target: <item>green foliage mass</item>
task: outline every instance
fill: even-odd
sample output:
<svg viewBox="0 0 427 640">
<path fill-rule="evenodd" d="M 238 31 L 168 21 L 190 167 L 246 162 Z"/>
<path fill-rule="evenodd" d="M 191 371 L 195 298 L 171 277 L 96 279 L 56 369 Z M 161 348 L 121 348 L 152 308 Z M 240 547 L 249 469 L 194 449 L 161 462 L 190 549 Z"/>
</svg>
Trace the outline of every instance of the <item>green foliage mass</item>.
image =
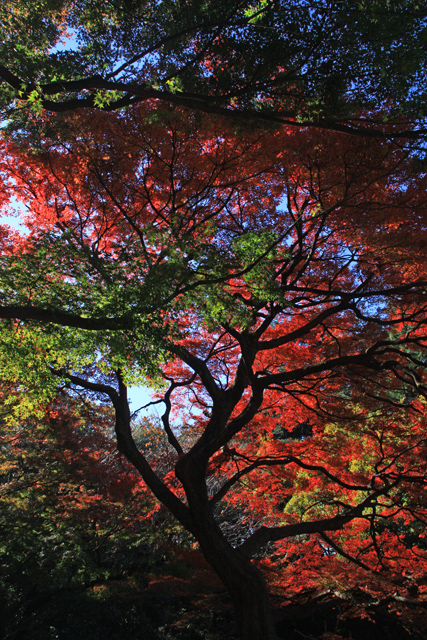
<svg viewBox="0 0 427 640">
<path fill-rule="evenodd" d="M 220 0 L 177 2 L 173 0 L 124 0 L 63 2 L 14 0 L 4 2 L 0 11 L 0 52 L 3 65 L 0 74 L 3 80 L 0 99 L 4 118 L 15 128 L 28 130 L 43 108 L 52 110 L 91 106 L 101 109 L 119 108 L 136 99 L 148 99 L 153 89 L 166 99 L 204 110 L 219 108 L 247 109 L 267 115 L 276 114 L 306 121 L 347 119 L 380 108 L 387 110 L 386 120 L 404 114 L 420 121 L 425 117 L 426 75 L 427 6 L 425 1 L 412 0 L 363 2 L 340 2 L 299 0 L 231 1 Z M 65 48 L 60 42 L 70 37 Z"/>
<path fill-rule="evenodd" d="M 278 241 L 278 234 L 272 231 L 265 231 L 249 232 L 239 237 L 234 243 L 234 248 L 236 259 L 240 262 L 243 273 L 243 279 L 248 288 L 250 293 L 261 302 L 268 302 L 271 300 L 277 300 L 279 293 L 279 288 L 276 282 L 276 273 L 274 267 L 274 261 L 275 251 Z"/>
<path fill-rule="evenodd" d="M 214 329 L 221 323 L 249 327 L 253 321 L 253 316 L 245 301 L 250 299 L 254 304 L 262 306 L 271 301 L 281 298 L 274 267 L 274 260 L 279 239 L 276 232 L 267 230 L 261 231 L 248 231 L 233 240 L 228 250 L 211 244 L 207 245 L 201 244 L 198 248 L 199 253 L 193 262 L 197 265 L 195 280 L 196 286 L 180 303 L 182 307 L 195 304 L 200 315 L 209 328 Z M 241 294 L 236 293 L 236 286 L 230 287 L 223 284 L 225 280 L 234 278 L 241 280 Z"/>
<path fill-rule="evenodd" d="M 120 318 L 126 327 L 122 330 L 102 330 L 91 331 L 49 323 L 2 321 L 0 329 L 0 375 L 2 379 L 18 383 L 24 381 L 28 393 L 16 409 L 23 418 L 38 411 L 41 416 L 46 403 L 54 397 L 58 383 L 52 376 L 52 369 L 83 375 L 96 369 L 99 382 L 108 382 L 111 372 L 119 370 L 126 385 L 133 386 L 150 377 L 153 387 L 157 384 L 159 362 L 166 360 L 164 342 L 174 329 L 163 318 L 162 302 L 170 292 L 171 278 L 176 277 L 178 263 L 173 258 L 150 273 L 130 248 L 124 246 L 118 258 L 88 256 L 86 247 L 80 248 L 70 243 L 67 234 L 60 238 L 46 232 L 27 253 L 2 257 L 1 279 L 4 305 L 30 305 L 52 311 L 53 317 L 59 311 L 84 318 Z"/>
</svg>

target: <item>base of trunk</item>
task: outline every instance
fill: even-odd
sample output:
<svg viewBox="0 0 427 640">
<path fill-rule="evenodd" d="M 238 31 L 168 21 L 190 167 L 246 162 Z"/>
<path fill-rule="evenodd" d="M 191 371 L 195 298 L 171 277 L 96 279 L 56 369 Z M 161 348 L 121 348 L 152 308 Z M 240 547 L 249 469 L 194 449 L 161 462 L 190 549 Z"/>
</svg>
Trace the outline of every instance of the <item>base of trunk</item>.
<svg viewBox="0 0 427 640">
<path fill-rule="evenodd" d="M 237 632 L 241 640 L 277 640 L 270 600 L 265 580 L 259 570 L 245 557 L 239 552 L 228 545 L 226 541 L 216 539 L 214 544 L 212 535 L 208 546 L 200 545 L 204 556 L 223 583 L 229 594 L 235 611 Z"/>
</svg>

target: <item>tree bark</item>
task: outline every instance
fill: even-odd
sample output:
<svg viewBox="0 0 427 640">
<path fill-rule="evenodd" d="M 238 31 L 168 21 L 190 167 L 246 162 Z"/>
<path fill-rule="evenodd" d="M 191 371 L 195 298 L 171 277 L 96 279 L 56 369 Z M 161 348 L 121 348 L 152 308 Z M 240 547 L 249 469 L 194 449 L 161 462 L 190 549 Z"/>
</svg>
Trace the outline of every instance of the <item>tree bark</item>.
<svg viewBox="0 0 427 640">
<path fill-rule="evenodd" d="M 209 500 L 206 481 L 206 472 L 208 457 L 204 448 L 209 449 L 209 439 L 205 433 L 205 441 L 199 440 L 199 447 L 195 446 L 188 454 L 179 459 L 176 465 L 175 473 L 185 489 L 193 527 L 192 532 L 199 544 L 205 558 L 222 582 L 229 594 L 234 608 L 237 632 L 240 640 L 277 640 L 270 600 L 266 583 L 261 573 L 250 561 L 250 556 L 231 546 L 218 525 L 213 512 L 213 506 Z M 224 425 L 229 417 L 229 409 L 222 417 Z M 219 414 L 225 407 L 222 403 Z"/>
<path fill-rule="evenodd" d="M 235 612 L 237 632 L 240 640 L 277 640 L 270 600 L 266 584 L 259 570 L 239 551 L 230 546 L 219 529 L 215 526 L 199 533 L 198 540 L 203 554 L 226 588 L 231 598 Z"/>
</svg>

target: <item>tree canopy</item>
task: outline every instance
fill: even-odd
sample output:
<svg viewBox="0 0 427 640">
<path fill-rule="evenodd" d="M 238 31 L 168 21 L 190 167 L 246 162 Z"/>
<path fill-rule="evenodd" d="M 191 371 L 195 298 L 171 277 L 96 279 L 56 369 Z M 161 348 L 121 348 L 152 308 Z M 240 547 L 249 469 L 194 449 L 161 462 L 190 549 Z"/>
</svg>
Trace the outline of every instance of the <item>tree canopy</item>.
<svg viewBox="0 0 427 640">
<path fill-rule="evenodd" d="M 8 396 L 19 402 L 22 391 L 10 384 L 2 383 L 0 399 L 1 414 L 0 515 L 0 607 L 1 611 L 0 636 L 5 639 L 18 637 L 39 639 L 54 636 L 57 631 L 65 638 L 90 638 L 92 628 L 110 639 L 120 637 L 117 631 L 132 633 L 136 625 L 154 639 L 160 637 L 157 611 L 144 616 L 147 605 L 141 604 L 139 618 L 126 601 L 126 587 L 131 577 L 139 587 L 148 574 L 161 567 L 177 540 L 183 548 L 187 540 L 182 530 L 152 498 L 136 472 L 115 450 L 111 435 L 114 422 L 111 409 L 90 403 L 87 398 L 74 399 L 62 391 L 46 409 L 43 416 L 13 420 Z M 152 454 L 159 451 L 155 426 L 147 418 L 139 423 L 136 437 L 149 439 Z M 108 618 L 105 609 L 113 593 L 115 597 L 115 613 Z M 90 621 L 85 620 L 87 607 Z"/>
<path fill-rule="evenodd" d="M 390 593 L 418 584 L 425 572 L 426 398 L 426 179 L 423 137 L 425 7 L 423 3 L 261 2 L 257 5 L 189 2 L 117 3 L 72 3 L 6 4 L 14 18 L 12 35 L 4 38 L 3 103 L 8 124 L 1 141 L 0 202 L 2 214 L 19 216 L 21 229 L 1 225 L 0 377 L 17 392 L 3 400 L 19 422 L 43 416 L 60 391 L 77 401 L 83 393 L 96 407 L 113 406 L 117 447 L 139 473 L 146 486 L 192 536 L 229 593 L 242 640 L 277 640 L 266 582 L 289 588 L 296 576 L 313 585 L 326 565 L 333 575 L 368 573 L 365 588 Z M 136 431 L 128 400 L 128 386 L 150 384 L 165 438 L 158 447 L 158 431 L 142 435 Z M 69 50 L 57 50 L 67 31 L 74 44 Z M 260 127 L 259 119 L 276 123 Z"/>
<path fill-rule="evenodd" d="M 4 143 L 2 161 L 2 200 L 5 213 L 21 203 L 25 233 L 2 227 L 2 378 L 25 385 L 26 395 L 19 407 L 22 417 L 47 401 L 59 386 L 109 400 L 115 409 L 117 445 L 155 495 L 199 542 L 202 551 L 229 591 L 235 607 L 241 638 L 275 638 L 264 581 L 250 560 L 268 543 L 276 543 L 278 557 L 295 557 L 285 573 L 290 581 L 296 568 L 306 575 L 323 559 L 336 554 L 375 575 L 386 575 L 395 589 L 403 569 L 414 578 L 424 571 L 424 543 L 415 541 L 426 523 L 422 491 L 426 483 L 424 422 L 426 321 L 425 255 L 421 249 L 425 227 L 425 174 L 408 151 L 393 142 L 290 127 L 275 131 L 233 131 L 226 121 L 145 103 L 121 113 L 80 112 L 67 118 L 67 136 L 43 139 L 37 153 L 30 155 L 12 140 Z M 133 435 L 126 387 L 146 379 L 156 388 L 171 457 L 167 466 L 148 456 Z"/>
<path fill-rule="evenodd" d="M 2 64 L 0 70 L 3 117 L 14 128 L 30 128 L 40 111 L 63 112 L 84 107 L 113 110 L 152 99 L 209 113 L 227 114 L 246 122 L 249 118 L 278 124 L 301 123 L 364 134 L 383 135 L 382 123 L 390 118 L 399 124 L 393 134 L 416 138 L 425 134 L 426 64 L 426 4 L 418 0 L 355 2 L 333 2 L 329 0 L 262 0 L 258 3 L 236 0 L 232 2 L 188 0 L 184 2 L 139 0 L 104 2 L 53 2 L 46 0 L 35 3 L 3 2 L 0 16 Z"/>
</svg>

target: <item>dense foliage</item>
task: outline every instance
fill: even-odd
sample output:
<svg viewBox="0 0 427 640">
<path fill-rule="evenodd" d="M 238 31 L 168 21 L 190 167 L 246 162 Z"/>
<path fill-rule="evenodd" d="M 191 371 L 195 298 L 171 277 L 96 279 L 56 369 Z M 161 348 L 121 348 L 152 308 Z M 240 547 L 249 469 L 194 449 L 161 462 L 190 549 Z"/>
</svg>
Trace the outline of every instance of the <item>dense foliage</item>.
<svg viewBox="0 0 427 640">
<path fill-rule="evenodd" d="M 0 593 L 1 619 L 0 634 L 2 638 L 50 638 L 57 625 L 62 637 L 88 637 L 94 624 L 103 629 L 105 637 L 120 637 L 113 634 L 125 631 L 125 616 L 119 615 L 121 607 L 129 607 L 132 589 L 147 583 L 147 574 L 161 564 L 177 543 L 185 547 L 187 541 L 181 529 L 174 524 L 147 493 L 138 476 L 115 451 L 111 440 L 112 418 L 110 411 L 86 402 L 82 405 L 62 394 L 51 405 L 40 419 L 10 420 L 10 409 L 6 410 L 5 396 L 11 394 L 18 403 L 21 395 L 16 388 L 3 386 L 1 406 L 3 410 L 1 448 L 0 487 L 0 554 L 1 570 Z M 117 621 L 106 624 L 102 620 L 111 590 L 119 599 Z M 146 434 L 156 430 L 147 419 L 138 429 Z M 147 632 L 154 632 L 160 626 L 161 618 L 157 612 L 157 625 L 150 626 L 147 617 Z M 85 607 L 92 610 L 93 624 L 83 620 Z M 148 615 L 141 603 L 139 615 Z M 79 622 L 87 627 L 78 631 Z M 131 633 L 133 623 L 126 628 Z"/>
<path fill-rule="evenodd" d="M 309 585 L 322 565 L 341 572 L 337 554 L 372 572 L 385 572 L 393 585 L 405 574 L 411 582 L 424 574 L 423 529 L 426 517 L 422 493 L 426 481 L 424 424 L 425 266 L 420 244 L 425 228 L 425 176 L 409 152 L 392 143 L 293 129 L 255 133 L 229 130 L 226 123 L 146 104 L 124 114 L 83 114 L 67 119 L 68 134 L 58 141 L 45 138 L 37 154 L 30 156 L 13 142 L 5 143 L 2 163 L 4 211 L 19 200 L 28 212 L 21 214 L 27 233 L 3 229 L 2 376 L 15 382 L 26 380 L 26 393 L 17 410 L 23 418 L 55 394 L 58 383 L 111 401 L 115 410 L 118 447 L 137 468 L 147 485 L 197 540 L 234 599 L 244 638 L 247 607 L 263 609 L 252 628 L 268 626 L 260 574 L 246 561 L 267 543 L 276 542 L 275 563 L 285 561 L 282 588 L 293 583 L 295 570 Z M 170 444 L 156 457 L 132 433 L 126 386 L 150 379 L 164 405 L 163 428 Z M 239 605 L 235 587 L 239 570 L 244 575 L 244 605 Z"/>
<path fill-rule="evenodd" d="M 387 119 L 398 119 L 400 133 L 415 137 L 425 135 L 426 63 L 426 26 L 427 8 L 424 0 L 377 0 L 368 2 L 313 0 L 208 1 L 140 0 L 62 2 L 14 0 L 2 3 L 0 16 L 1 48 L 1 102 L 6 118 L 19 128 L 32 128 L 34 116 L 42 111 L 61 112 L 84 107 L 112 110 L 152 99 L 209 113 L 232 114 L 238 119 L 287 123 L 304 123 L 336 129 L 382 134 L 383 108 L 388 110 Z M 416 134 L 410 124 L 415 122 L 419 125 Z"/>
<path fill-rule="evenodd" d="M 412 143 L 422 135 L 423 58 L 424 18 L 424 3 L 371 4 L 262 2 L 257 6 L 198 3 L 144 3 L 149 25 L 140 15 L 141 4 L 111 4 L 102 15 L 84 3 L 64 4 L 61 16 L 44 3 L 35 6 L 36 18 L 46 8 L 47 34 L 29 32 L 26 48 L 3 74 L 12 134 L 2 138 L 0 201 L 3 213 L 19 216 L 21 230 L 1 225 L 0 376 L 14 391 L 3 402 L 21 430 L 33 429 L 28 455 L 40 461 L 39 433 L 30 420 L 41 419 L 53 458 L 61 441 L 61 468 L 75 495 L 75 476 L 67 456 L 81 456 L 90 463 L 81 514 L 85 532 L 104 509 L 107 530 L 116 517 L 127 518 L 127 505 L 112 500 L 108 489 L 123 477 L 116 474 L 98 502 L 92 489 L 104 455 L 98 454 L 98 417 L 90 426 L 91 445 L 44 416 L 61 391 L 103 417 L 112 406 L 117 448 L 140 475 L 124 483 L 125 494 L 146 486 L 195 541 L 231 597 L 241 640 L 276 640 L 268 592 L 296 594 L 300 588 L 363 583 L 365 591 L 381 598 L 424 591 L 427 460 L 425 431 L 427 312 L 425 235 L 427 226 L 425 152 Z M 148 383 L 162 423 L 133 425 L 127 387 Z M 51 51 L 68 24 L 83 49 Z M 76 531 L 70 557 L 86 567 L 87 548 Z M 275 120 L 274 128 L 228 117 L 232 112 Z M 49 491 L 33 488 L 35 501 L 53 514 Z M 33 475 L 16 476 L 16 495 Z M 387 76 L 382 55 L 396 65 L 395 73 Z M 58 531 L 67 540 L 68 525 L 61 520 Z M 101 448 L 110 450 L 101 428 Z M 13 453 L 8 464 L 19 469 Z M 40 526 L 50 528 L 51 516 Z"/>
</svg>

